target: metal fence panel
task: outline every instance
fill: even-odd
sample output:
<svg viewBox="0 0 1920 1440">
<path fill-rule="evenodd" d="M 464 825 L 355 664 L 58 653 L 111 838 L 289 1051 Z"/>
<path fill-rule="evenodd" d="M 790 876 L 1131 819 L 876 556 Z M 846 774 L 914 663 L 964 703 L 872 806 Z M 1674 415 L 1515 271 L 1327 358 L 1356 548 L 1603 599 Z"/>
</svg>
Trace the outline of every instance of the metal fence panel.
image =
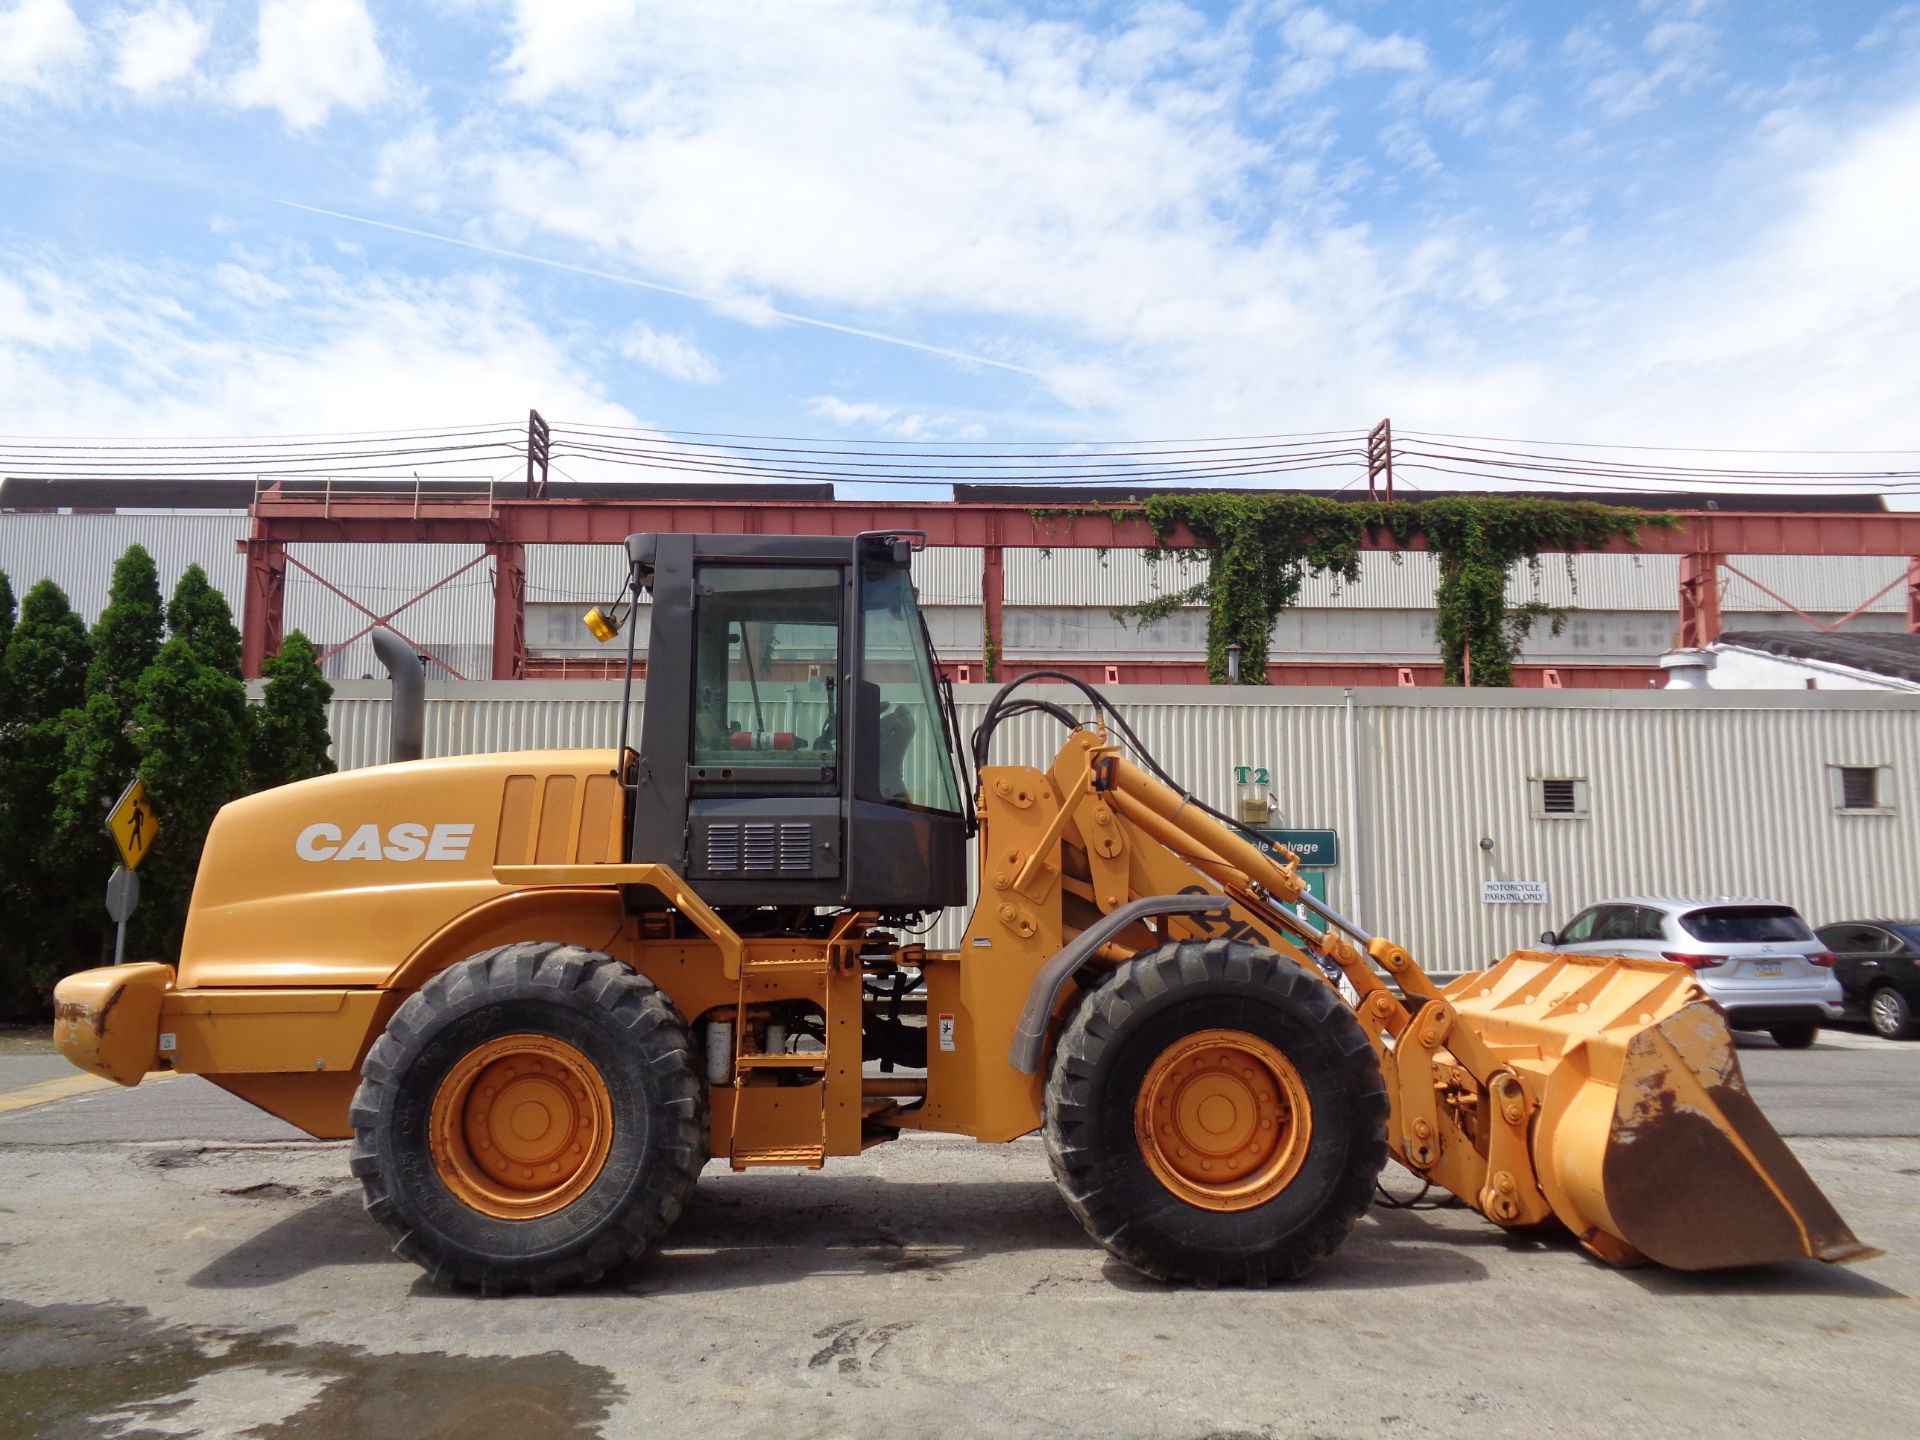
<svg viewBox="0 0 1920 1440">
<path fill-rule="evenodd" d="M 1273 826 L 1339 830 L 1343 863 L 1327 873 L 1329 902 L 1377 932 L 1394 936 L 1441 974 L 1482 966 L 1561 923 L 1591 900 L 1627 893 L 1767 895 L 1799 906 L 1813 924 L 1869 914 L 1920 914 L 1920 707 L 1912 698 L 1857 692 L 1684 692 L 1354 691 L 1356 794 L 1347 796 L 1347 715 L 1342 692 L 1126 686 L 1109 692 L 1162 765 L 1208 803 L 1231 813 L 1242 793 L 1235 766 L 1269 771 Z M 429 685 L 428 754 L 615 744 L 619 686 L 560 681 L 552 684 Z M 380 762 L 388 743 L 384 685 L 342 684 L 331 708 L 336 758 L 344 768 Z M 1829 766 L 1887 766 L 1888 814 L 1838 813 Z M 1058 726 L 1031 714 L 997 733 L 993 762 L 1046 766 L 1058 746 Z M 1543 777 L 1583 781 L 1584 819 L 1537 816 L 1535 785 Z M 1540 881 L 1549 897 L 1544 905 L 1483 903 L 1482 881 Z M 963 735 L 979 723 L 992 688 L 968 685 L 957 692 Z M 949 911 L 927 937 L 938 946 L 957 944 L 965 916 Z M 1080 710 L 1074 693 L 1043 692 Z"/>
</svg>

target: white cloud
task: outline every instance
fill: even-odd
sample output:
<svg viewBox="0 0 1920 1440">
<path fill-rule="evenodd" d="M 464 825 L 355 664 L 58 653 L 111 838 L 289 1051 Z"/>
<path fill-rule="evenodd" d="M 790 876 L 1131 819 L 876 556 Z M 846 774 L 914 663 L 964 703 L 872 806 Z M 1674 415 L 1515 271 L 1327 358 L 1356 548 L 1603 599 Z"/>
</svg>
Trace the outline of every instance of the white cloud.
<svg viewBox="0 0 1920 1440">
<path fill-rule="evenodd" d="M 619 348 L 622 355 L 672 379 L 690 383 L 714 383 L 722 378 L 720 367 L 689 337 L 657 331 L 643 323 L 636 323 L 621 339 Z"/>
<path fill-rule="evenodd" d="M 390 95 L 393 83 L 365 0 L 261 0 L 256 60 L 232 79 L 231 96 L 242 107 L 277 109 L 290 129 L 304 132 L 324 124 L 333 109 L 367 110 Z"/>
<path fill-rule="evenodd" d="M 1719 37 L 1717 30 L 1693 18 L 1704 11 L 1699 5 L 1671 6 L 1671 13 L 1683 17 L 1657 19 L 1641 39 L 1638 55 L 1621 48 L 1592 25 L 1577 26 L 1564 40 L 1560 53 L 1584 77 L 1583 92 L 1609 119 L 1626 120 L 1647 112 L 1672 93 L 1686 93 L 1712 80 Z M 1643 9 L 1660 9 L 1660 4 L 1648 4 Z"/>
<path fill-rule="evenodd" d="M 66 0 L 19 0 L 0 12 L 0 98 L 10 91 L 43 94 L 55 92 L 73 80 L 88 59 L 91 47 L 84 28 Z"/>
<path fill-rule="evenodd" d="M 1920 5 L 1906 4 L 1896 7 L 1885 13 L 1857 43 L 1857 49 L 1870 50 L 1885 46 L 1902 49 L 1920 49 Z"/>
<path fill-rule="evenodd" d="M 575 0 L 566 4 L 550 4 L 543 0 L 516 0 L 512 25 L 514 44 L 505 67 L 511 78 L 514 98 L 537 103 L 560 91 L 592 88 L 611 79 L 640 53 L 643 33 L 641 0 Z"/>
<path fill-rule="evenodd" d="M 64 263 L 58 274 L 36 260 L 0 254 L 0 434 L 246 435 L 412 428 L 522 416 L 531 404 L 567 420 L 629 426 L 638 423 L 580 363 L 581 337 L 553 332 L 534 319 L 513 288 L 486 272 L 429 283 L 376 273 L 344 272 L 297 259 L 227 261 L 210 275 L 101 260 Z"/>
<path fill-rule="evenodd" d="M 436 131 L 430 125 L 418 125 L 404 132 L 381 148 L 372 190 L 380 196 L 402 198 L 417 209 L 430 213 L 437 212 L 443 203 L 445 186 L 449 177 L 449 166 L 443 145 Z"/>
<path fill-rule="evenodd" d="M 1291 49 L 1305 56 L 1335 60 L 1350 68 L 1418 70 L 1428 63 L 1425 48 L 1420 42 L 1396 33 L 1381 37 L 1370 36 L 1349 22 L 1336 19 L 1322 9 L 1311 7 L 1289 13 L 1282 25 L 1282 35 Z"/>
<path fill-rule="evenodd" d="M 832 395 L 819 395 L 806 399 L 806 409 L 814 416 L 840 428 L 869 430 L 892 438 L 913 441 L 984 439 L 984 428 L 976 421 L 965 421 L 948 414 L 867 402 L 849 402 Z"/>
<path fill-rule="evenodd" d="M 1403 118 L 1389 124 L 1381 130 L 1379 137 L 1382 154 L 1408 168 L 1429 176 L 1436 176 L 1443 173 L 1444 168 L 1426 135 L 1414 121 Z"/>
<path fill-rule="evenodd" d="M 1181 273 L 1209 259 L 1217 230 L 1242 203 L 1261 150 L 1235 130 L 1205 78 L 1160 84 L 1144 100 L 1099 78 L 1099 45 L 1063 42 L 1050 28 L 949 21 L 940 12 L 871 4 L 858 21 L 823 27 L 816 4 L 653 7 L 585 60 L 582 11 L 527 4 L 516 19 L 515 75 L 544 94 L 567 85 L 572 127 L 546 119 L 551 140 L 474 152 L 474 174 L 509 240 L 546 231 L 619 256 L 648 273 L 700 292 L 823 298 L 862 310 L 920 304 L 964 312 L 1105 316 L 1100 328 L 1125 331 L 1166 292 L 1147 273 Z"/>
<path fill-rule="evenodd" d="M 1743 248 L 1649 286 L 1597 317 L 1599 335 L 1623 337 L 1602 380 L 1588 389 L 1595 408 L 1582 430 L 1626 427 L 1649 438 L 1689 436 L 1708 444 L 1752 435 L 1754 444 L 1833 446 L 1912 443 L 1911 397 L 1920 382 L 1920 364 L 1911 337 L 1920 330 L 1920 271 L 1912 265 L 1912 237 L 1920 232 L 1920 104 L 1910 104 L 1858 130 L 1828 133 L 1820 162 L 1786 183 L 1775 202 L 1779 219 Z"/>
<path fill-rule="evenodd" d="M 1280 27 L 1286 53 L 1274 91 L 1279 99 L 1293 99 L 1319 91 L 1346 74 L 1378 70 L 1412 72 L 1424 71 L 1428 65 L 1427 49 L 1418 41 L 1397 33 L 1373 37 L 1351 23 L 1337 19 L 1315 6 L 1288 12 Z"/>
<path fill-rule="evenodd" d="M 211 37 L 211 27 L 191 11 L 169 0 L 163 0 L 140 11 L 118 15 L 109 22 L 116 44 L 114 82 L 139 95 L 150 95 L 193 76 Z"/>
</svg>

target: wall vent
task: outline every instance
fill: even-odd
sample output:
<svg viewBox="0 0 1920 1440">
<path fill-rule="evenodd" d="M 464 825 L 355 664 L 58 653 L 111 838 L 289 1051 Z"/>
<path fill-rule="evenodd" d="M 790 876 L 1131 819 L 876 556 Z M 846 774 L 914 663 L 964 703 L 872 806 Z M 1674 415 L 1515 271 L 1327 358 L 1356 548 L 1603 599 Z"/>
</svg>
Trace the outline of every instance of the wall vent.
<svg viewBox="0 0 1920 1440">
<path fill-rule="evenodd" d="M 1560 819 L 1585 819 L 1588 814 L 1588 787 L 1585 778 L 1555 776 L 1551 777 L 1535 777 L 1530 781 L 1531 811 L 1534 818 Z"/>
</svg>

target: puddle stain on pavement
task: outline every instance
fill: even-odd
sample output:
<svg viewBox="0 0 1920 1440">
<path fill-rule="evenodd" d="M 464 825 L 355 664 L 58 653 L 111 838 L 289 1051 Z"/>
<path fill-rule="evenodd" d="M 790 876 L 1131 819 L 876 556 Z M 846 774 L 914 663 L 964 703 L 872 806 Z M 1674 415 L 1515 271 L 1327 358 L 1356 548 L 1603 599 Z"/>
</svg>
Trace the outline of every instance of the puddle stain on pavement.
<svg viewBox="0 0 1920 1440">
<path fill-rule="evenodd" d="M 36 1306 L 0 1298 L 0 1440 L 144 1440 L 214 1433 L 266 1440 L 361 1440 L 402 1435 L 425 1440 L 591 1440 L 625 1393 L 608 1371 L 557 1352 L 524 1357 L 372 1352 L 353 1345 L 295 1342 L 288 1328 L 257 1332 L 160 1324 L 139 1308 L 72 1304 Z M 261 1388 L 261 1423 L 236 1427 L 229 1408 L 203 1428 L 194 1416 L 196 1383 L 208 1377 L 244 1378 L 234 1371 L 255 1373 Z M 297 1382 L 303 1394 L 318 1383 L 318 1393 L 290 1414 L 274 1400 Z"/>
</svg>

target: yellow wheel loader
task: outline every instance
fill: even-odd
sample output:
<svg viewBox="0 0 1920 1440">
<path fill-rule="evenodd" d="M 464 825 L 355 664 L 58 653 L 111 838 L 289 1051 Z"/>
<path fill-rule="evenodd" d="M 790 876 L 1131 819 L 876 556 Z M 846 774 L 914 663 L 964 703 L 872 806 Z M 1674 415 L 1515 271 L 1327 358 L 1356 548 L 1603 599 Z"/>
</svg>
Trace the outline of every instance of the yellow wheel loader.
<svg viewBox="0 0 1920 1440">
<path fill-rule="evenodd" d="M 208 836 L 178 965 L 130 964 L 73 975 L 57 987 L 56 1042 L 75 1064 L 129 1086 L 155 1070 L 195 1073 L 318 1137 L 348 1138 L 369 1211 L 434 1278 L 488 1292 L 579 1284 L 639 1255 L 673 1224 L 711 1155 L 734 1167 L 809 1167 L 926 1129 L 1001 1142 L 1040 1132 L 1063 1198 L 1095 1240 L 1141 1273 L 1209 1285 L 1297 1278 L 1340 1245 L 1368 1206 L 1388 1157 L 1506 1228 L 1562 1226 L 1603 1260 L 1700 1268 L 1868 1255 L 1748 1097 L 1723 1018 L 1679 965 L 1519 952 L 1439 989 L 1403 949 L 1312 899 L 1291 855 L 1270 853 L 1166 774 L 1113 706 L 1069 675 L 1024 676 L 1002 688 L 964 746 L 909 581 L 911 533 L 836 538 L 633 535 L 626 610 L 651 592 L 649 669 L 640 745 L 613 749 L 418 760 L 419 685 L 395 686 L 396 763 L 293 784 L 227 805 Z M 1020 714 L 1050 716 L 1064 737 L 1048 770 L 990 763 L 997 727 Z M 967 902 L 970 851 L 980 892 L 958 950 L 927 949 L 909 934 L 924 917 Z M 1084 716 L 1024 688 L 1036 678 L 1081 687 Z M 604 637 L 621 623 L 617 605 L 589 622 Z"/>
</svg>

